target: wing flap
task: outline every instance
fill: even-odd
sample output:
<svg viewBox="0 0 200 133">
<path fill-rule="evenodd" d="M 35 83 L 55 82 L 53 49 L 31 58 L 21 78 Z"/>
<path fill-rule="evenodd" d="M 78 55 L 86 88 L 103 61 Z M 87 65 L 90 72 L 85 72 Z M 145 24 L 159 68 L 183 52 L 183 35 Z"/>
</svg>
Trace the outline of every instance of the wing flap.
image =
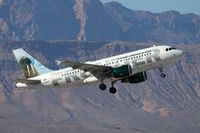
<svg viewBox="0 0 200 133">
<path fill-rule="evenodd" d="M 105 74 L 105 72 L 107 72 L 111 70 L 112 68 L 109 66 L 98 65 L 94 64 L 84 63 L 69 61 L 56 61 L 58 65 L 64 64 L 68 65 L 74 69 L 78 69 L 82 70 L 86 72 L 90 72 L 91 73 L 98 78 L 102 78 L 106 76 L 107 77 Z"/>
</svg>

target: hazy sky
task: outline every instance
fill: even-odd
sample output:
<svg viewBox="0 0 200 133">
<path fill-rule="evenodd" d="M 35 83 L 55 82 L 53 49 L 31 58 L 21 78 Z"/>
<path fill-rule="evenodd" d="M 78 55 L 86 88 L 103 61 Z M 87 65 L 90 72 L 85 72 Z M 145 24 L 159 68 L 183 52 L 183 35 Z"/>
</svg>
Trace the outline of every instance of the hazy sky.
<svg viewBox="0 0 200 133">
<path fill-rule="evenodd" d="M 103 2 L 117 1 L 119 2 L 125 6 L 134 10 L 141 10 L 150 11 L 156 13 L 169 10 L 176 10 L 182 13 L 195 13 L 200 15 L 200 0 L 100 0 Z"/>
</svg>

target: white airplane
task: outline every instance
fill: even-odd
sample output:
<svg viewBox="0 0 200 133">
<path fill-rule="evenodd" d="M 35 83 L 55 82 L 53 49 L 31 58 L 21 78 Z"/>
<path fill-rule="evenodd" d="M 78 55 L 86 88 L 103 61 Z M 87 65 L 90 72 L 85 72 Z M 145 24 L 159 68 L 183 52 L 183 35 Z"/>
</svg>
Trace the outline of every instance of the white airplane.
<svg viewBox="0 0 200 133">
<path fill-rule="evenodd" d="M 175 62 L 181 58 L 184 53 L 180 50 L 170 46 L 154 46 L 152 47 L 119 55 L 107 58 L 94 61 L 90 61 L 83 63 L 71 61 L 57 61 L 58 65 L 65 64 L 69 66 L 68 68 L 57 70 L 51 70 L 46 67 L 22 49 L 13 50 L 13 52 L 19 64 L 19 65 L 23 72 L 26 79 L 19 79 L 15 80 L 17 88 L 35 88 L 45 87 L 49 88 L 56 87 L 63 87 L 67 88 L 77 86 L 81 86 L 85 84 L 98 83 L 101 90 L 106 90 L 107 86 L 103 83 L 107 82 L 111 82 L 111 86 L 109 90 L 110 93 L 115 94 L 117 90 L 114 85 L 117 81 L 121 81 L 123 83 L 131 83 L 131 84 L 143 82 L 147 80 L 147 76 L 146 71 L 158 68 L 160 71 L 162 79 L 166 76 L 162 68 L 167 65 Z"/>
</svg>

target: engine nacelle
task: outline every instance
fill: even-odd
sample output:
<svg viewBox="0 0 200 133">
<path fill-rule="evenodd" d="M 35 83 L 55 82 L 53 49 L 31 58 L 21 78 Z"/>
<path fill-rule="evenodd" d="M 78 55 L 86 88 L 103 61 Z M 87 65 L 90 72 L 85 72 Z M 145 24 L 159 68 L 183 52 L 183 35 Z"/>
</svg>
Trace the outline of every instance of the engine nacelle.
<svg viewBox="0 0 200 133">
<path fill-rule="evenodd" d="M 129 76 L 132 74 L 131 66 L 129 65 L 125 65 L 115 68 L 112 69 L 112 73 L 113 77 L 117 78 L 121 78 Z"/>
<path fill-rule="evenodd" d="M 140 72 L 129 77 L 125 78 L 120 81 L 123 83 L 130 83 L 134 84 L 135 83 L 139 83 L 143 82 L 147 80 L 147 75 L 145 71 L 144 72 Z"/>
</svg>

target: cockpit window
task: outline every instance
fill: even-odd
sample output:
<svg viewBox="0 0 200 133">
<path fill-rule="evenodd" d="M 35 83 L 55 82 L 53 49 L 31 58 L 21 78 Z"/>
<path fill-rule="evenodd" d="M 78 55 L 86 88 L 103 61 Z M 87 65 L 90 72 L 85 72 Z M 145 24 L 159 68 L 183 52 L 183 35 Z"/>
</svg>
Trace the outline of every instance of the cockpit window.
<svg viewBox="0 0 200 133">
<path fill-rule="evenodd" d="M 175 50 L 177 48 L 171 47 L 169 48 L 167 48 L 166 51 Z"/>
</svg>

